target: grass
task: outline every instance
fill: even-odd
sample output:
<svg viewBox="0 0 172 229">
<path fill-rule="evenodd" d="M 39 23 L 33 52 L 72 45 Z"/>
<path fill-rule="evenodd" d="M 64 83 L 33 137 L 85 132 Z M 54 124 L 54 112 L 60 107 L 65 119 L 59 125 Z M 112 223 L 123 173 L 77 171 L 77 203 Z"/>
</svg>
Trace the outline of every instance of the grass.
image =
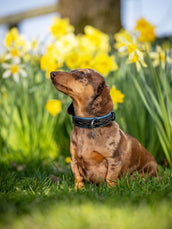
<svg viewBox="0 0 172 229">
<path fill-rule="evenodd" d="M 65 165 L 62 158 L 57 161 L 42 160 L 40 159 L 29 160 L 24 157 L 15 162 L 8 159 L 4 153 L 5 157 L 1 157 L 0 170 L 0 228 L 52 228 L 117 228 L 121 229 L 130 228 L 144 228 L 169 229 L 172 225 L 172 214 L 171 210 L 172 196 L 172 171 L 169 169 L 161 169 L 158 177 L 146 180 L 140 178 L 134 179 L 128 177 L 122 178 L 118 183 L 117 187 L 109 189 L 104 183 L 98 186 L 86 182 L 85 188 L 78 191 L 74 190 L 74 179 L 69 165 Z M 58 181 L 56 183 L 52 183 L 49 177 L 52 176 Z"/>
</svg>

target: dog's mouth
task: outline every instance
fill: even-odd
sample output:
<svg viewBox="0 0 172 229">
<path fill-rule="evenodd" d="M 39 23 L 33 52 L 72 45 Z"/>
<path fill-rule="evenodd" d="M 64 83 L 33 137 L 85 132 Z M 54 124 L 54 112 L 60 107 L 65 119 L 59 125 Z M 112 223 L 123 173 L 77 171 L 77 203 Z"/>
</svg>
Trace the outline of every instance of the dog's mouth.
<svg viewBox="0 0 172 229">
<path fill-rule="evenodd" d="M 53 83 L 56 89 L 60 91 L 65 93 L 66 92 L 71 92 L 72 90 L 72 89 L 68 87 L 53 81 Z"/>
</svg>

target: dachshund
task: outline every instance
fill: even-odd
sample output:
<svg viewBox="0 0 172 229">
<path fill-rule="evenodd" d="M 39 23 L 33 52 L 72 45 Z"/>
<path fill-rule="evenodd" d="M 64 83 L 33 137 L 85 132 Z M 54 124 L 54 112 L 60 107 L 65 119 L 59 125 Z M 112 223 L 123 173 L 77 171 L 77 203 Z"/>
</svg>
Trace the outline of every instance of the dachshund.
<svg viewBox="0 0 172 229">
<path fill-rule="evenodd" d="M 98 184 L 102 182 L 106 181 L 108 187 L 112 187 L 116 185 L 119 178 L 128 174 L 132 174 L 139 173 L 142 178 L 146 173 L 149 177 L 156 176 L 158 169 L 158 165 L 152 155 L 133 137 L 125 133 L 120 129 L 118 124 L 114 121 L 113 112 L 113 103 L 110 94 L 110 89 L 107 85 L 103 76 L 94 70 L 85 68 L 86 69 L 77 69 L 70 72 L 55 71 L 50 73 L 51 79 L 53 84 L 58 91 L 62 92 L 71 98 L 72 102 L 67 111 L 67 112 L 73 116 L 74 126 L 71 135 L 70 142 L 71 166 L 75 179 L 75 189 L 81 189 L 84 185 L 84 179 L 90 182 Z"/>
</svg>

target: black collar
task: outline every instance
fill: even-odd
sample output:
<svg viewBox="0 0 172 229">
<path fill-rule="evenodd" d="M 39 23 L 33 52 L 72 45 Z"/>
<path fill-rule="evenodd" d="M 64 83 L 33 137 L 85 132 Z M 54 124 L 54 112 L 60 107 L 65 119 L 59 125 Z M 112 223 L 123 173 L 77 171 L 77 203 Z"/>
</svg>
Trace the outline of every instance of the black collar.
<svg viewBox="0 0 172 229">
<path fill-rule="evenodd" d="M 79 117 L 75 116 L 73 116 L 73 123 L 74 125 L 82 128 L 93 129 L 99 127 L 103 127 L 109 124 L 113 121 L 115 120 L 115 112 L 113 111 L 111 112 L 106 115 L 98 117 L 86 118 Z"/>
</svg>

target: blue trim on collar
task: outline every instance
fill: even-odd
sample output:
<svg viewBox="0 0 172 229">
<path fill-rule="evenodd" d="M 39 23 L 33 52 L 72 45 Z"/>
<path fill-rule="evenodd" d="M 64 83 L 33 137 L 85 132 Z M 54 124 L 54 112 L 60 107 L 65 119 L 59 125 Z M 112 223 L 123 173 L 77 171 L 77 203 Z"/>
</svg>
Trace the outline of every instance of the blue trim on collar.
<svg viewBox="0 0 172 229">
<path fill-rule="evenodd" d="M 99 127 L 103 127 L 109 124 L 113 121 L 115 120 L 115 112 L 113 111 L 103 116 L 97 117 L 85 118 L 81 117 L 73 116 L 73 124 L 76 126 L 83 128 L 93 129 Z"/>
</svg>

